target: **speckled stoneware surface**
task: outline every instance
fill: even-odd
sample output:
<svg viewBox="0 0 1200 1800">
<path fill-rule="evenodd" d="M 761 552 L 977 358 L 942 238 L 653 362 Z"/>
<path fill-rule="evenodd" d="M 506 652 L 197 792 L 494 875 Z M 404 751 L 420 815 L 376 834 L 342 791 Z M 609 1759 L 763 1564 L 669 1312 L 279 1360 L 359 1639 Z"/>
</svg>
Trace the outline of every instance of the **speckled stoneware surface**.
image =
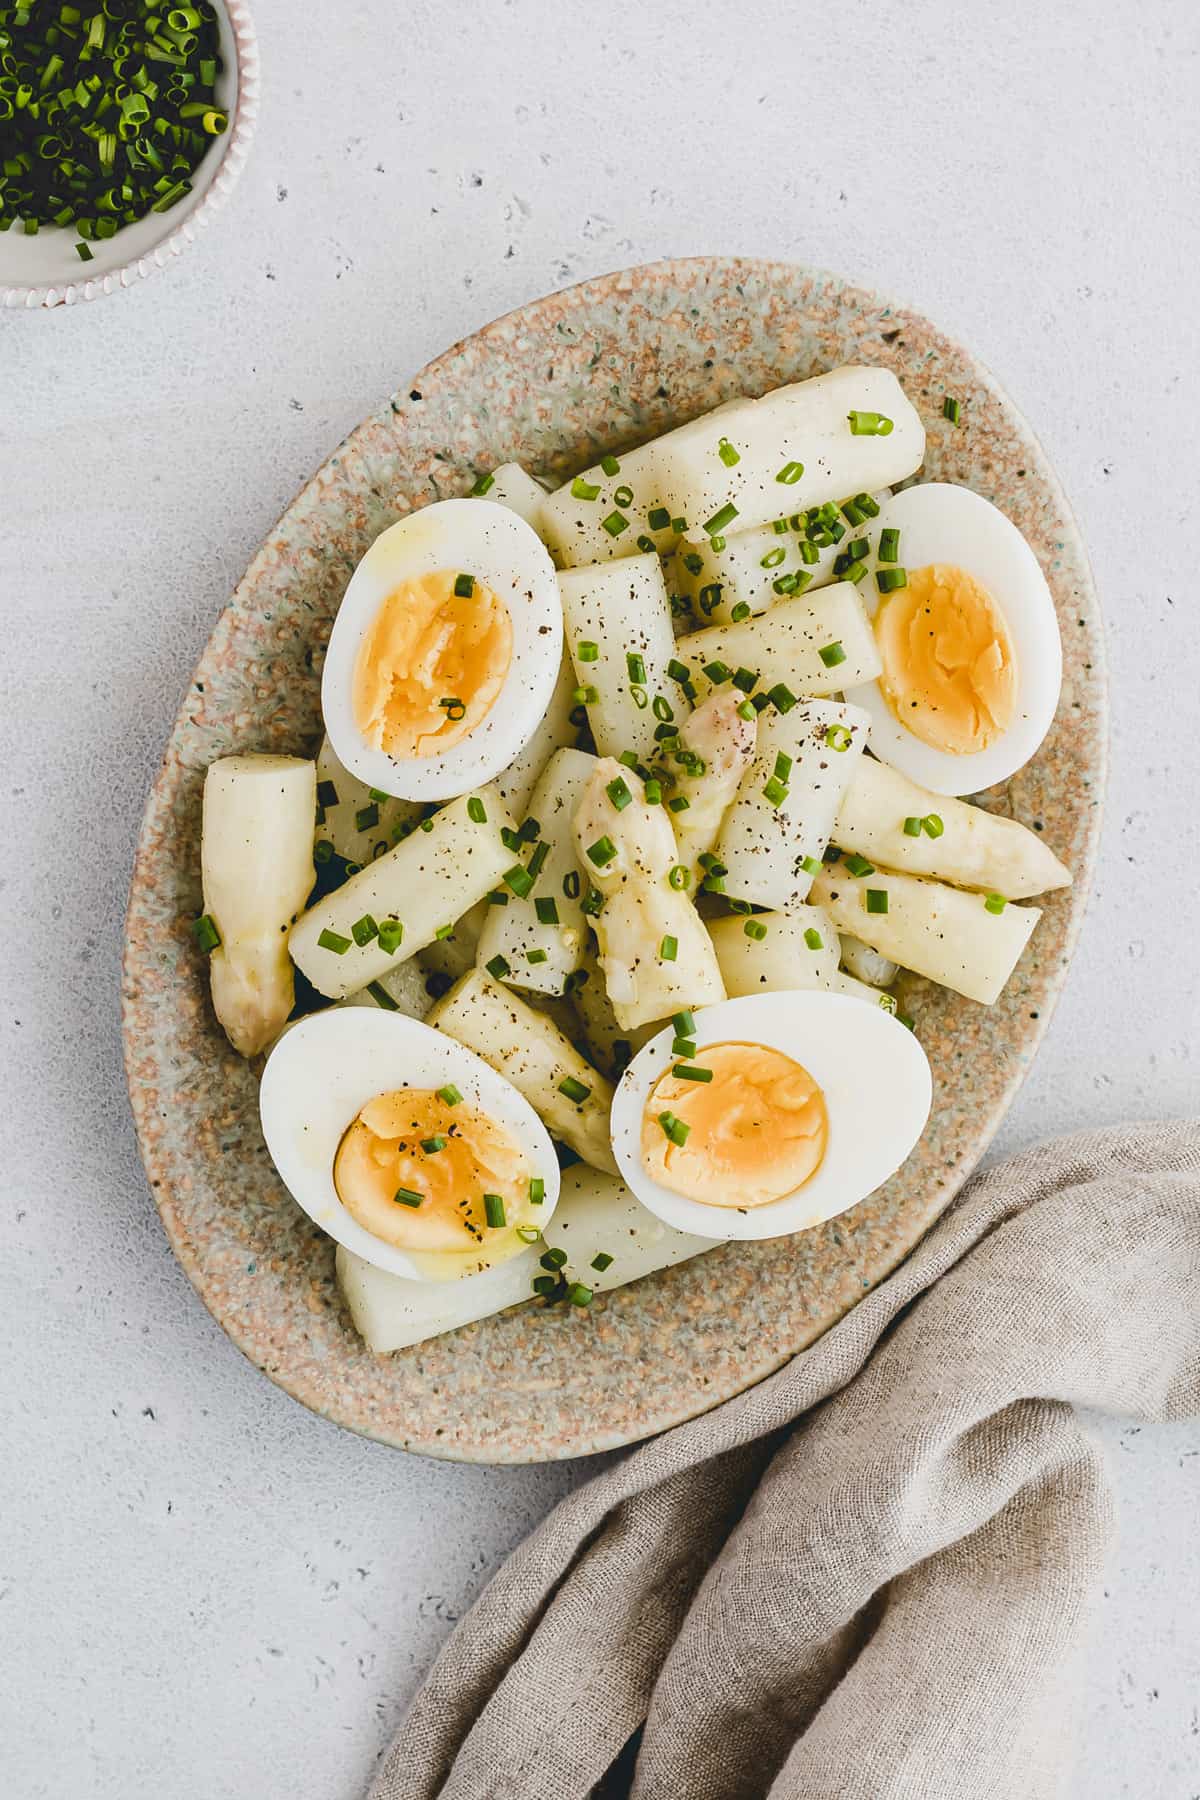
<svg viewBox="0 0 1200 1800">
<path fill-rule="evenodd" d="M 147 1173 L 170 1240 L 205 1303 L 249 1359 L 294 1396 L 329 1419 L 398 1446 L 451 1458 L 522 1463 L 590 1452 L 633 1441 L 698 1413 L 754 1383 L 820 1334 L 904 1257 L 989 1143 L 1044 1034 L 1081 921 L 1100 822 L 1106 731 L 1101 632 L 1085 554 L 1061 492 L 1031 431 L 975 360 L 921 317 L 828 276 L 755 260 L 701 259 L 650 266 L 584 283 L 505 317 L 437 359 L 343 444 L 279 522 L 218 623 L 175 725 L 144 822 L 130 896 L 123 1004 L 129 1089 Z M 199 836 L 202 775 L 212 759 L 237 751 L 309 752 L 317 743 L 319 667 L 332 618 L 354 564 L 381 528 L 414 506 L 468 490 L 475 471 L 512 458 L 559 478 L 743 392 L 757 393 L 853 359 L 892 366 L 926 420 L 928 477 L 968 484 L 1006 510 L 1034 546 L 1055 595 L 1064 644 L 1064 686 L 1056 724 L 1036 760 L 987 803 L 1035 827 L 1076 872 L 1073 890 L 1049 896 L 1032 944 L 1002 1000 L 990 1010 L 916 982 L 909 1001 L 935 1073 L 934 1111 L 922 1142 L 902 1172 L 867 1201 L 822 1228 L 790 1239 L 728 1246 L 602 1298 L 586 1313 L 522 1308 L 387 1358 L 370 1355 L 351 1328 L 334 1283 L 333 1250 L 276 1179 L 258 1128 L 256 1073 L 229 1048 L 210 1011 L 205 968 L 188 928 L 200 905 Z M 940 417 L 944 392 L 961 399 L 964 424 L 956 430 Z"/>
</svg>

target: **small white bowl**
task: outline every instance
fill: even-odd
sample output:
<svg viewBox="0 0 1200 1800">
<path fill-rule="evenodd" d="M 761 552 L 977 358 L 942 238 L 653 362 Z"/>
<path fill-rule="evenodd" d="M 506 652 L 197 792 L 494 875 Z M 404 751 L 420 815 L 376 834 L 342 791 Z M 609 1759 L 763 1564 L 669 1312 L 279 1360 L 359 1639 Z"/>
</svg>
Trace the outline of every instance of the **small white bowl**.
<svg viewBox="0 0 1200 1800">
<path fill-rule="evenodd" d="M 256 36 L 246 0 L 212 0 L 218 14 L 223 67 L 217 96 L 230 115 L 229 129 L 214 141 L 191 177 L 193 190 L 165 214 L 152 214 L 120 230 L 112 239 L 91 242 L 92 261 L 81 262 L 75 247 L 78 234 L 71 228 L 45 228 L 28 237 L 16 225 L 0 236 L 0 306 L 11 308 L 71 305 L 127 288 L 178 257 L 207 225 L 233 189 L 244 164 L 257 121 L 260 87 L 260 68 Z"/>
</svg>

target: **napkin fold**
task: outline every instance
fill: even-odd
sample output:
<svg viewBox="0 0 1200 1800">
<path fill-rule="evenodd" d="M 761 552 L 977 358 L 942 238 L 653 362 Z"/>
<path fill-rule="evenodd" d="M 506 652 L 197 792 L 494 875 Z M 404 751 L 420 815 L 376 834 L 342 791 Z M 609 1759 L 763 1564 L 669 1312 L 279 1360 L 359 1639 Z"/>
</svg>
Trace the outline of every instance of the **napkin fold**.
<svg viewBox="0 0 1200 1800">
<path fill-rule="evenodd" d="M 1200 1410 L 1200 1122 L 1177 1121 L 1076 1136 L 1024 1152 L 974 1178 L 905 1263 L 812 1347 L 746 1394 L 641 1446 L 568 1496 L 505 1564 L 447 1643 L 382 1764 L 369 1800 L 617 1800 L 1038 1800 L 1062 1794 L 1072 1761 L 1077 1652 L 1113 1525 L 1102 1459 L 1072 1413 L 1081 1406 L 1152 1420 Z"/>
</svg>

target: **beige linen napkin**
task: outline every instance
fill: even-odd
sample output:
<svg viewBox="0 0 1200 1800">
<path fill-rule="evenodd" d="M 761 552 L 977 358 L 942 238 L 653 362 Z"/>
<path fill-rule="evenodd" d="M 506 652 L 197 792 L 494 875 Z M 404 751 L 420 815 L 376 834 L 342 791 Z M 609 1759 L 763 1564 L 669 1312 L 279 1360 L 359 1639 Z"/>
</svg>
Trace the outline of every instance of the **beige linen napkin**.
<svg viewBox="0 0 1200 1800">
<path fill-rule="evenodd" d="M 975 1178 L 905 1264 L 819 1342 L 747 1394 L 644 1445 L 567 1497 L 510 1559 L 448 1642 L 383 1763 L 370 1800 L 580 1800 L 595 1790 L 653 1800 L 1034 1800 L 1061 1794 L 1073 1753 L 1073 1663 L 1113 1524 L 1101 1459 L 1071 1412 L 1078 1405 L 1157 1420 L 1200 1408 L 1200 1122 L 1173 1122 L 1078 1136 L 1025 1152 Z"/>
</svg>

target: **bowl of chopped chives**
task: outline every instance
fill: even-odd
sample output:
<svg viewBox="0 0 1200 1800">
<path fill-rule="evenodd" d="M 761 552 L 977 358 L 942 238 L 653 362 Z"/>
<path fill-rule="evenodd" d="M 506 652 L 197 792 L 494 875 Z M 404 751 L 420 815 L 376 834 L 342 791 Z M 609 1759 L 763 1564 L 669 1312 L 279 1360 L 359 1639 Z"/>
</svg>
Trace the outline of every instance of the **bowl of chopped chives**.
<svg viewBox="0 0 1200 1800">
<path fill-rule="evenodd" d="M 259 84 L 256 38 L 246 0 L 45 0 L 0 0 L 0 305 L 15 307 L 70 305 L 130 286 L 183 253 L 219 209 L 239 176 L 256 124 Z"/>
</svg>

